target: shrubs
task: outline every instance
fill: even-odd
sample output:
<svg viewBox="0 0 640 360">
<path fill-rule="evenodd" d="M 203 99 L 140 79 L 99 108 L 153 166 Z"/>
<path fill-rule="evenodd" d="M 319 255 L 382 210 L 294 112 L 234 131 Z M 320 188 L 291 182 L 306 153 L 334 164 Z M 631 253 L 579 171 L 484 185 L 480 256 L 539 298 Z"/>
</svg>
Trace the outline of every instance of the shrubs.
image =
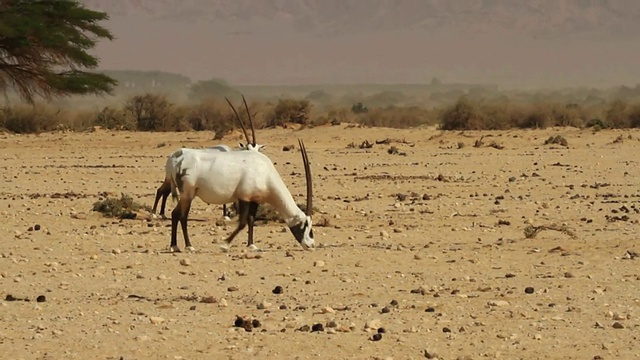
<svg viewBox="0 0 640 360">
<path fill-rule="evenodd" d="M 616 128 L 620 128 L 627 127 L 629 123 L 626 115 L 628 105 L 624 101 L 617 100 L 612 102 L 606 112 L 605 118 L 607 127 Z"/>
<path fill-rule="evenodd" d="M 173 104 L 170 103 L 164 96 L 153 94 L 145 94 L 131 97 L 125 104 L 124 111 L 127 115 L 132 117 L 138 131 L 165 131 L 174 129 L 170 123 Z"/>
<path fill-rule="evenodd" d="M 596 131 L 600 130 L 609 126 L 606 125 L 606 121 L 603 120 L 598 118 L 594 118 L 587 121 L 586 122 L 584 126 L 588 128 L 592 128 Z"/>
<path fill-rule="evenodd" d="M 200 103 L 194 106 L 189 112 L 187 118 L 187 123 L 192 130 L 199 131 L 213 131 L 215 134 L 214 139 L 217 140 L 221 139 L 235 128 L 235 121 L 227 105 L 219 102 L 212 98 L 207 98 Z"/>
<path fill-rule="evenodd" d="M 479 106 L 475 103 L 473 103 L 464 97 L 461 97 L 455 104 L 450 107 L 445 109 L 440 119 L 442 130 L 481 130 L 486 129 L 485 115 L 480 110 Z"/>
<path fill-rule="evenodd" d="M 92 210 L 102 213 L 106 217 L 125 219 L 135 219 L 139 210 L 143 209 L 147 211 L 151 210 L 149 206 L 140 204 L 134 201 L 132 197 L 123 193 L 119 199 L 107 197 L 105 200 L 94 202 Z"/>
<path fill-rule="evenodd" d="M 523 117 L 516 122 L 520 128 L 534 128 L 536 129 L 545 128 L 553 124 L 553 116 L 552 111 L 550 106 L 543 104 L 538 104 L 531 107 L 529 111 L 524 112 Z"/>
<path fill-rule="evenodd" d="M 351 108 L 352 113 L 356 114 L 360 114 L 368 112 L 369 109 L 361 102 L 356 102 L 358 103 L 353 104 Z"/>
<path fill-rule="evenodd" d="M 581 108 L 550 103 L 539 103 L 531 105 L 520 105 L 505 103 L 492 103 L 484 104 L 461 97 L 455 104 L 443 111 L 440 119 L 443 130 L 498 130 L 516 127 L 523 128 L 545 128 L 551 126 L 582 126 Z"/>
<path fill-rule="evenodd" d="M 564 106 L 559 105 L 555 110 L 555 120 L 556 118 L 555 126 L 563 126 L 579 127 L 583 126 L 587 117 L 583 112 L 582 108 L 576 104 L 568 104 Z"/>
<path fill-rule="evenodd" d="M 485 103 L 471 101 L 462 96 L 455 104 L 444 109 L 441 114 L 440 121 L 443 130 L 493 130 L 506 129 L 515 127 L 541 129 L 549 127 L 563 127 L 570 126 L 574 127 L 615 128 L 640 127 L 640 103 L 633 108 L 622 102 L 613 101 L 606 112 L 605 120 L 592 116 L 598 109 L 585 109 L 575 103 L 565 104 L 545 102 L 538 102 L 533 104 Z"/>
<path fill-rule="evenodd" d="M 395 107 L 391 107 L 374 109 L 358 115 L 357 120 L 360 123 L 367 126 L 380 127 L 406 128 L 419 126 L 427 124 L 432 124 L 435 122 L 434 117 L 431 112 L 423 108 L 415 107 Z"/>
<path fill-rule="evenodd" d="M 15 133 L 37 133 L 63 129 L 85 130 L 97 125 L 106 129 L 115 130 L 162 131 L 181 131 L 190 130 L 215 132 L 215 138 L 219 139 L 237 128 L 237 123 L 233 114 L 226 102 L 211 98 L 206 98 L 195 104 L 176 105 L 160 94 L 148 93 L 132 96 L 127 99 L 121 107 L 110 105 L 98 109 L 70 111 L 48 105 L 41 105 L 29 106 L 25 105 L 3 108 L 0 112 L 0 128 Z M 246 111 L 240 111 L 240 116 L 246 124 L 247 120 Z M 263 122 L 258 119 L 254 119 L 257 128 L 263 127 Z M 307 122 L 308 116 L 301 120 Z"/>
<path fill-rule="evenodd" d="M 71 111 L 54 107 L 55 106 L 38 104 L 33 106 L 29 105 L 23 105 L 11 107 L 6 107 L 0 110 L 0 128 L 15 133 L 23 134 L 32 133 L 38 133 L 62 130 L 83 130 L 94 125 L 95 121 L 95 113 L 84 111 Z"/>
<path fill-rule="evenodd" d="M 311 107 L 310 101 L 305 99 L 301 100 L 295 99 L 279 99 L 278 103 L 268 115 L 266 119 L 266 126 L 269 127 L 283 126 L 288 123 L 294 123 L 306 125 L 309 119 L 309 114 Z"/>
<path fill-rule="evenodd" d="M 95 117 L 94 124 L 102 127 L 107 129 L 120 130 L 128 130 L 135 129 L 135 124 L 127 118 L 123 110 L 116 109 L 111 107 L 104 107 Z"/>
<path fill-rule="evenodd" d="M 558 144 L 566 147 L 567 145 L 568 147 L 568 142 L 563 136 L 559 135 L 554 135 L 556 136 L 551 136 L 547 139 L 546 139 L 544 143 L 545 145 L 552 144 Z"/>
<path fill-rule="evenodd" d="M 633 127 L 631 128 L 636 128 L 640 127 L 640 104 L 636 104 L 629 109 L 627 117 L 628 119 L 628 126 Z"/>
<path fill-rule="evenodd" d="M 61 111 L 50 107 L 39 105 L 34 106 L 22 106 L 10 108 L 5 108 L 0 114 L 0 127 L 15 133 L 37 133 L 51 131 L 60 128 L 59 117 Z"/>
<path fill-rule="evenodd" d="M 585 122 L 584 127 L 591 127 L 595 130 L 598 130 L 606 128 L 636 128 L 640 127 L 640 104 L 636 103 L 637 104 L 630 105 L 621 100 L 615 100 L 609 104 L 602 117 L 592 118 Z"/>
<path fill-rule="evenodd" d="M 490 100 L 474 100 L 462 95 L 456 102 L 443 108 L 430 109 L 426 106 L 368 106 L 354 98 L 351 106 L 339 105 L 325 106 L 316 111 L 309 99 L 283 98 L 276 103 L 256 102 L 249 104 L 256 128 L 283 126 L 293 122 L 304 126 L 337 125 L 344 123 L 354 123 L 374 127 L 406 128 L 440 123 L 442 130 L 500 130 L 512 128 L 530 128 L 539 129 L 555 126 L 587 127 L 595 129 L 640 127 L 640 103 L 628 103 L 619 100 L 603 104 L 581 105 L 571 102 L 566 104 L 540 100 L 534 103 L 527 103 L 520 98 L 513 100 L 503 97 L 495 97 Z M 163 95 L 149 93 L 130 97 L 121 106 L 111 105 L 97 109 L 84 108 L 72 111 L 50 105 L 4 107 L 0 113 L 0 128 L 17 133 L 36 133 L 57 130 L 83 130 L 96 126 L 114 130 L 165 131 L 211 131 L 215 133 L 214 139 L 220 139 L 237 128 L 235 116 L 225 101 L 217 97 L 208 97 L 194 103 L 174 104 Z M 238 108 L 239 116 L 247 124 L 247 115 L 243 108 Z M 256 117 L 259 112 L 265 114 L 264 118 Z M 318 98 L 325 93 L 317 93 Z"/>
</svg>

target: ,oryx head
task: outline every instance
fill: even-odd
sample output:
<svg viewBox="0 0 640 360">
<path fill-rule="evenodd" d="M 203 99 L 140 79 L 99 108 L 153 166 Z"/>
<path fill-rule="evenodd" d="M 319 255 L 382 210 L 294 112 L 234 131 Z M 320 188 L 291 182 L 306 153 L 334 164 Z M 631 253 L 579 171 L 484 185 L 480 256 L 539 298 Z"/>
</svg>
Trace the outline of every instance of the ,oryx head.
<svg viewBox="0 0 640 360">
<path fill-rule="evenodd" d="M 256 144 L 254 147 L 254 145 L 249 143 L 247 144 L 240 142 L 239 143 L 239 147 L 243 150 L 251 150 L 260 151 L 266 147 L 268 145 Z"/>
<path fill-rule="evenodd" d="M 257 144 L 256 140 L 254 124 L 252 120 L 252 116 L 249 110 L 245 97 L 242 94 L 242 97 L 250 124 L 252 133 L 252 141 L 250 140 L 248 135 L 247 130 L 238 113 L 233 105 L 228 98 L 225 97 L 225 99 L 228 103 L 233 111 L 238 121 L 245 136 L 246 144 L 241 142 L 239 143 L 239 147 L 244 150 L 260 151 L 267 146 L 262 144 Z"/>
<path fill-rule="evenodd" d="M 290 229 L 293 235 L 303 248 L 307 250 L 311 248 L 314 248 L 315 244 L 312 226 L 312 221 L 311 217 L 313 209 L 312 200 L 313 194 L 311 173 L 306 148 L 303 141 L 299 139 L 298 140 L 302 156 L 305 173 L 307 196 L 305 216 L 303 221 L 298 224 L 291 226 Z"/>
</svg>

